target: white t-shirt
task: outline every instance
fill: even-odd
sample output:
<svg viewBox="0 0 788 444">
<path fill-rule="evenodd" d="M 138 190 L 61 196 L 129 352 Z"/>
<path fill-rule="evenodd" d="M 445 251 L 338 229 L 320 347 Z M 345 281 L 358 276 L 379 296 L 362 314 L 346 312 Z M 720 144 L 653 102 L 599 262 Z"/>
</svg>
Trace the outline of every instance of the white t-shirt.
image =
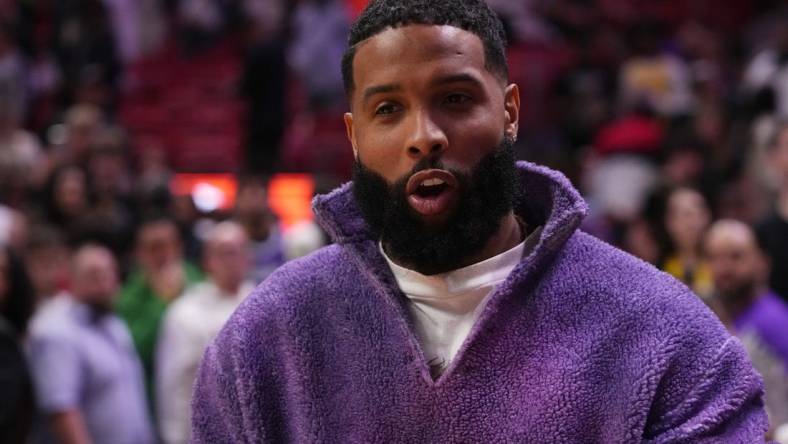
<svg viewBox="0 0 788 444">
<path fill-rule="evenodd" d="M 442 274 L 427 276 L 398 265 L 387 256 L 381 245 L 380 249 L 392 270 L 398 285 L 408 299 L 408 304 L 415 326 L 415 332 L 419 340 L 426 359 L 434 373 L 445 370 L 462 345 L 483 309 L 488 298 L 497 285 L 504 281 L 520 261 L 531 252 L 539 239 L 542 230 L 539 226 L 523 242 L 500 254 L 475 264 Z"/>
</svg>

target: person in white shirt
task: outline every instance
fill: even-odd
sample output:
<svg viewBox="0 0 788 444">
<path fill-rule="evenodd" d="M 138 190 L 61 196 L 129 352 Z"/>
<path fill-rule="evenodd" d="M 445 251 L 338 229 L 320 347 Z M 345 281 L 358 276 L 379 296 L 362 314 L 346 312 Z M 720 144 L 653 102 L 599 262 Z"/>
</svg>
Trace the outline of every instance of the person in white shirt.
<svg viewBox="0 0 788 444">
<path fill-rule="evenodd" d="M 190 428 L 192 385 L 204 350 L 243 299 L 253 288 L 253 284 L 245 279 L 248 274 L 248 239 L 242 227 L 235 222 L 225 221 L 216 225 L 207 238 L 204 251 L 203 265 L 209 280 L 192 287 L 181 297 L 172 304 L 165 315 L 157 348 L 156 371 L 156 405 L 161 437 L 165 444 L 185 443 L 189 440 Z"/>
</svg>

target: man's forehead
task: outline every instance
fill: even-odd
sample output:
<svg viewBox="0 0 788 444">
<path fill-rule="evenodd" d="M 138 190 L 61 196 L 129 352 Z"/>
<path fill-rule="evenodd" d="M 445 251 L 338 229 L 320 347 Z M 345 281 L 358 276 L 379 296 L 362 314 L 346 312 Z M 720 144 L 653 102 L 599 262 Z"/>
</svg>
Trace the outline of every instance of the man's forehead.
<svg viewBox="0 0 788 444">
<path fill-rule="evenodd" d="M 394 28 L 389 28 L 362 42 L 357 46 L 354 61 L 354 78 L 358 81 L 362 80 L 366 73 L 384 68 L 393 62 L 411 63 L 415 64 L 433 62 L 439 59 L 455 58 L 465 63 L 476 64 L 483 68 L 485 61 L 484 49 L 480 38 L 471 32 L 449 25 L 408 25 Z"/>
</svg>

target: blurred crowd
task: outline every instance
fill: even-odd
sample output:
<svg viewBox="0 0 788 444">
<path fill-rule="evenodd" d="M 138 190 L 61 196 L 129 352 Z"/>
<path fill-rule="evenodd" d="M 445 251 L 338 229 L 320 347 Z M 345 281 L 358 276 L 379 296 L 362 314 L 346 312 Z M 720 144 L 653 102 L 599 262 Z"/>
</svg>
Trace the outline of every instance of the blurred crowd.
<svg viewBox="0 0 788 444">
<path fill-rule="evenodd" d="M 267 204 L 267 181 L 273 174 L 296 171 L 314 175 L 323 190 L 348 179 L 352 158 L 340 117 L 347 107 L 339 69 L 349 25 L 365 1 L 315 0 L 0 0 L 0 385 L 0 442 L 184 443 L 188 440 L 191 384 L 203 350 L 247 293 L 280 265 L 325 243 L 315 226 L 295 234 L 285 230 Z M 788 414 L 788 6 L 777 0 L 663 0 L 488 0 L 504 19 L 510 42 L 510 79 L 520 85 L 523 105 L 518 156 L 562 170 L 582 192 L 591 207 L 584 229 L 677 277 L 693 289 L 743 341 L 766 382 L 766 400 L 774 436 L 787 441 Z M 232 209 L 208 211 L 197 207 L 191 195 L 173 192 L 170 181 L 178 171 L 218 172 L 237 174 L 238 188 Z M 220 145 L 217 157 L 199 155 Z"/>
</svg>

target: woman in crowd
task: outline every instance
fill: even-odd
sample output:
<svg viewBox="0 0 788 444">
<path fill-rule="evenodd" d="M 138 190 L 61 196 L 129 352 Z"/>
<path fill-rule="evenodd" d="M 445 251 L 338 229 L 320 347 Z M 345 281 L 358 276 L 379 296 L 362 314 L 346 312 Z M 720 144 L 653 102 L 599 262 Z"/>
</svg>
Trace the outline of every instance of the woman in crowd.
<svg viewBox="0 0 788 444">
<path fill-rule="evenodd" d="M 712 281 L 709 267 L 703 257 L 702 250 L 703 239 L 712 219 L 711 211 L 704 196 L 696 189 L 686 186 L 664 188 L 658 191 L 652 202 L 653 208 L 651 209 L 656 216 L 654 229 L 660 248 L 660 252 L 657 266 L 686 284 L 698 295 L 704 298 L 709 296 L 712 290 Z"/>
</svg>

